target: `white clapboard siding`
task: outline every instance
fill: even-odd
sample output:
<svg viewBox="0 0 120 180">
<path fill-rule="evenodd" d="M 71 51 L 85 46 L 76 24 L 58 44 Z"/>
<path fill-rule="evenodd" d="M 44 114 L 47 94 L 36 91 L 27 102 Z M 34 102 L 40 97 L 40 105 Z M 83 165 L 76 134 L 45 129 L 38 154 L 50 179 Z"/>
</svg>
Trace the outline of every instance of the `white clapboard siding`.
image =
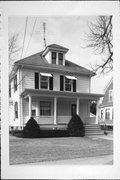
<svg viewBox="0 0 120 180">
<path fill-rule="evenodd" d="M 77 92 L 84 93 L 89 93 L 90 91 L 90 84 L 89 86 L 90 82 L 90 78 L 85 76 L 79 76 L 81 77 L 77 77 Z"/>
</svg>

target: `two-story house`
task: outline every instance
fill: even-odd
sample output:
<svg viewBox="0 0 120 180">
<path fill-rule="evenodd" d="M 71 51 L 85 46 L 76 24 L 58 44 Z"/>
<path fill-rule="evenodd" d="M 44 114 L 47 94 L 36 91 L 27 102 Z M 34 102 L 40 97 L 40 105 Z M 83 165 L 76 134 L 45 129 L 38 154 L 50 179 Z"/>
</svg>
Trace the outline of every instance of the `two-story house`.
<svg viewBox="0 0 120 180">
<path fill-rule="evenodd" d="M 101 125 L 104 124 L 102 125 L 106 124 L 108 126 L 113 126 L 113 78 L 111 78 L 109 82 L 107 84 L 104 90 L 105 95 L 104 96 L 101 101 L 100 105 L 99 106 L 99 120 Z"/>
<path fill-rule="evenodd" d="M 10 77 L 10 127 L 23 128 L 31 116 L 35 118 L 39 125 L 46 124 L 67 124 L 71 118 L 72 114 L 75 112 L 79 115 L 84 123 L 94 124 L 98 123 L 98 118 L 90 118 L 90 101 L 97 101 L 104 95 L 98 94 L 94 94 L 90 92 L 91 82 L 91 77 L 95 75 L 93 72 L 76 64 L 66 60 L 66 54 L 69 50 L 67 48 L 54 44 L 47 46 L 44 51 L 38 53 L 15 62 L 13 72 Z"/>
</svg>

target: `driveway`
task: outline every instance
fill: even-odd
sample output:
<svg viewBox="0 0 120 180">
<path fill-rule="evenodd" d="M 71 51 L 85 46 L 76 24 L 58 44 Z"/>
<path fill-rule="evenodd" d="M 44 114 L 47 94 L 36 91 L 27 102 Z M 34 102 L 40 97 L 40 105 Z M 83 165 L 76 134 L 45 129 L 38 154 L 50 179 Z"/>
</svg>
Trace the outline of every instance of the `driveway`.
<svg viewBox="0 0 120 180">
<path fill-rule="evenodd" d="M 51 138 L 47 138 L 29 139 L 15 138 L 17 137 L 10 136 L 10 164 L 25 164 L 34 163 L 47 162 L 65 160 L 70 160 L 69 162 L 71 165 L 72 161 L 72 160 L 84 158 L 93 157 L 95 158 L 99 156 L 103 156 L 112 155 L 113 153 L 113 142 L 114 141 L 101 138 L 83 137 L 71 137 Z"/>
</svg>

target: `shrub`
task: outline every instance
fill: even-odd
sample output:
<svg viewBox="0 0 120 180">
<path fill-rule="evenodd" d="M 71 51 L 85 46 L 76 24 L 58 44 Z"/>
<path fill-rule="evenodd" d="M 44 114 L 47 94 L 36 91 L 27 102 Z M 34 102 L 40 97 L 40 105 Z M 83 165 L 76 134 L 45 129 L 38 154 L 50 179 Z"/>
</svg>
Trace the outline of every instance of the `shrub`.
<svg viewBox="0 0 120 180">
<path fill-rule="evenodd" d="M 85 134 L 85 129 L 82 121 L 80 117 L 76 114 L 74 114 L 68 124 L 68 131 L 70 136 L 81 137 L 83 137 Z"/>
<path fill-rule="evenodd" d="M 40 128 L 36 121 L 35 121 L 33 117 L 31 117 L 28 121 L 26 125 L 23 130 L 23 137 L 26 138 L 36 138 L 40 137 Z"/>
</svg>

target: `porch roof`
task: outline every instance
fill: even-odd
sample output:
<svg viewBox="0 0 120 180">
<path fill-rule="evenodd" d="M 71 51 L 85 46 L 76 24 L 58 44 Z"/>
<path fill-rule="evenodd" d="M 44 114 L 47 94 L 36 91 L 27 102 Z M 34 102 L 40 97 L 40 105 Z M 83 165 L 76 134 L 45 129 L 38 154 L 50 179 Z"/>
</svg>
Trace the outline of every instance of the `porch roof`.
<svg viewBox="0 0 120 180">
<path fill-rule="evenodd" d="M 21 93 L 21 97 L 25 98 L 29 96 L 29 95 L 32 96 L 36 96 L 34 97 L 41 96 L 53 97 L 57 97 L 72 98 L 77 98 L 91 100 L 99 100 L 99 98 L 104 96 L 104 94 L 98 94 L 90 93 L 86 93 L 70 92 L 60 91 L 46 90 L 42 90 L 30 89 L 26 89 Z"/>
</svg>

